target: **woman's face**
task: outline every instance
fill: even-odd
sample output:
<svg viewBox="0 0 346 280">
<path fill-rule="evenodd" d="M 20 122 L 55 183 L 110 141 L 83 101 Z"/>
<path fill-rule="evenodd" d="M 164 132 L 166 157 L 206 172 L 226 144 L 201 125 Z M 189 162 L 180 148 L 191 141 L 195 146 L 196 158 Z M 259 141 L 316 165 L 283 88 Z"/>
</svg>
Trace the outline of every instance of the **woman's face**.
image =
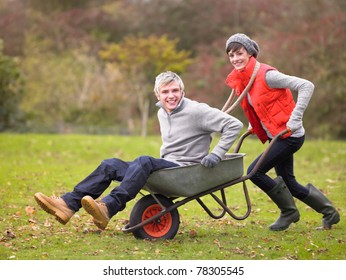
<svg viewBox="0 0 346 280">
<path fill-rule="evenodd" d="M 228 54 L 230 62 L 235 69 L 237 70 L 241 70 L 245 68 L 251 57 L 251 55 L 246 51 L 247 50 L 243 47 L 238 50 L 233 52 L 232 49 Z"/>
<path fill-rule="evenodd" d="M 164 108 L 167 112 L 172 112 L 178 105 L 183 95 L 183 91 L 180 88 L 178 83 L 174 81 L 169 84 L 162 86 L 159 90 L 158 100 L 161 101 L 162 104 Z"/>
</svg>

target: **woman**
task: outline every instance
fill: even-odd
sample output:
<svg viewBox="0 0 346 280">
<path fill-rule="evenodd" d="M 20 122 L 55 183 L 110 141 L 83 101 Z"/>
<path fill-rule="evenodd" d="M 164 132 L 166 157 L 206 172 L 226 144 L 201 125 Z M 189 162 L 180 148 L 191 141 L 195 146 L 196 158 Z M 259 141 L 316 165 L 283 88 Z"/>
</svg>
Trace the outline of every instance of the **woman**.
<svg viewBox="0 0 346 280">
<path fill-rule="evenodd" d="M 310 184 L 305 187 L 298 183 L 294 175 L 294 165 L 293 154 L 300 149 L 304 142 L 305 132 L 302 121 L 303 115 L 313 93 L 314 86 L 310 81 L 281 73 L 271 66 L 261 63 L 252 86 L 240 103 L 249 121 L 249 129 L 264 143 L 274 137 L 280 132 L 288 129 L 288 133 L 283 136 L 275 143 L 261 166 L 250 180 L 265 192 L 281 210 L 280 217 L 270 226 L 270 230 L 279 231 L 287 229 L 291 223 L 299 221 L 300 215 L 296 207 L 293 197 L 295 197 L 323 215 L 322 224 L 324 229 L 331 229 L 332 225 L 338 223 L 340 219 L 340 215 L 323 193 Z M 235 90 L 236 94 L 240 95 L 249 82 L 255 67 L 258 63 L 256 59 L 259 53 L 259 45 L 244 34 L 237 33 L 231 36 L 226 43 L 226 52 L 234 69 L 227 77 L 226 84 Z M 266 173 L 274 167 L 278 178 L 272 179 Z M 252 170 L 259 158 L 259 157 L 248 167 L 248 174 Z M 293 99 L 291 90 L 298 92 L 297 103 Z"/>
</svg>

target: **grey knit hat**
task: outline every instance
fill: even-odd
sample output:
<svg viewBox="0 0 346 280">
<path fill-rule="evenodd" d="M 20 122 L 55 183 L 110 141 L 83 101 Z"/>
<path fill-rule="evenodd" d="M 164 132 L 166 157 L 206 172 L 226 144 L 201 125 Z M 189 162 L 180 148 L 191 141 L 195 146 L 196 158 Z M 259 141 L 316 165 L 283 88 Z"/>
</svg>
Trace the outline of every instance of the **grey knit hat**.
<svg viewBox="0 0 346 280">
<path fill-rule="evenodd" d="M 228 48 L 231 43 L 239 43 L 244 46 L 244 47 L 250 55 L 253 55 L 256 59 L 260 51 L 260 49 L 258 45 L 255 41 L 251 39 L 246 35 L 241 33 L 238 33 L 233 35 L 227 40 L 226 45 L 226 53 Z"/>
</svg>

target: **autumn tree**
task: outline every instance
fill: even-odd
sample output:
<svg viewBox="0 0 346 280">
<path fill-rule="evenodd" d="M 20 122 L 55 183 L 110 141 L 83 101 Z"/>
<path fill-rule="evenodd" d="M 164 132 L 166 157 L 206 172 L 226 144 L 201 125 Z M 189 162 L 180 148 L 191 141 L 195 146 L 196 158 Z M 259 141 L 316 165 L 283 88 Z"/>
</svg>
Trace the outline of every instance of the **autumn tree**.
<svg viewBox="0 0 346 280">
<path fill-rule="evenodd" d="M 22 67 L 27 77 L 26 90 L 26 94 L 22 101 L 21 106 L 22 110 L 26 113 L 26 121 L 28 128 L 43 131 L 58 132 L 63 133 L 70 132 L 79 127 L 85 132 L 92 133 L 101 132 L 109 128 L 119 131 L 121 126 L 120 124 L 122 120 L 120 116 L 122 102 L 122 96 L 117 94 L 122 92 L 121 85 L 114 89 L 113 85 L 117 75 L 117 70 L 110 67 L 103 67 L 95 57 L 90 55 L 87 46 L 85 50 L 71 51 L 58 55 L 45 50 L 43 43 L 37 51 L 34 46 L 27 47 L 27 52 L 31 52 L 22 63 Z"/>
<path fill-rule="evenodd" d="M 178 39 L 171 40 L 165 35 L 160 37 L 153 35 L 147 37 L 128 35 L 120 44 L 111 44 L 102 51 L 100 53 L 101 58 L 108 62 L 114 64 L 116 69 L 119 69 L 123 76 L 123 81 L 127 86 L 127 92 L 125 94 L 129 97 L 129 101 L 138 108 L 141 116 L 141 136 L 147 136 L 147 125 L 150 112 L 150 106 L 153 95 L 154 78 L 161 72 L 169 70 L 179 73 L 183 73 L 192 60 L 189 52 L 184 50 L 177 50 Z"/>
<path fill-rule="evenodd" d="M 23 78 L 18 66 L 13 58 L 10 57 L 3 54 L 3 43 L 0 38 L 0 131 L 9 128 L 13 127 L 15 125 L 19 110 L 19 104 L 23 94 Z"/>
</svg>

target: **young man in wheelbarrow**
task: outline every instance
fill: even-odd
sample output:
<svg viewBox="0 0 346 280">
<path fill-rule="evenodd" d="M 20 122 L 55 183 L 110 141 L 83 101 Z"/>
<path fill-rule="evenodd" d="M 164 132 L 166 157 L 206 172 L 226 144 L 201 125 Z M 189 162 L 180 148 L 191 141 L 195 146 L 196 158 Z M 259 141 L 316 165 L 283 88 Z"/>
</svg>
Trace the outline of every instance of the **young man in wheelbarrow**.
<svg viewBox="0 0 346 280">
<path fill-rule="evenodd" d="M 34 195 L 35 199 L 42 209 L 53 216 L 62 224 L 66 224 L 77 211 L 82 207 L 91 215 L 96 226 L 102 230 L 106 228 L 111 218 L 125 208 L 127 202 L 135 197 L 145 184 L 148 178 L 152 172 L 160 169 L 199 163 L 210 169 L 219 163 L 237 138 L 243 126 L 239 120 L 217 109 L 210 107 L 206 104 L 193 101 L 185 97 L 183 80 L 176 74 L 167 70 L 156 77 L 154 91 L 158 100 L 158 116 L 162 140 L 162 145 L 160 151 L 160 158 L 154 158 L 150 156 L 141 156 L 130 162 L 115 158 L 103 160 L 99 166 L 88 176 L 74 187 L 73 191 L 66 193 L 60 197 L 51 196 L 49 197 L 40 192 Z M 213 132 L 221 133 L 220 138 L 217 144 L 209 154 L 211 136 Z M 121 183 L 108 194 L 100 200 L 96 200 L 108 188 L 112 181 L 117 181 Z"/>
</svg>

